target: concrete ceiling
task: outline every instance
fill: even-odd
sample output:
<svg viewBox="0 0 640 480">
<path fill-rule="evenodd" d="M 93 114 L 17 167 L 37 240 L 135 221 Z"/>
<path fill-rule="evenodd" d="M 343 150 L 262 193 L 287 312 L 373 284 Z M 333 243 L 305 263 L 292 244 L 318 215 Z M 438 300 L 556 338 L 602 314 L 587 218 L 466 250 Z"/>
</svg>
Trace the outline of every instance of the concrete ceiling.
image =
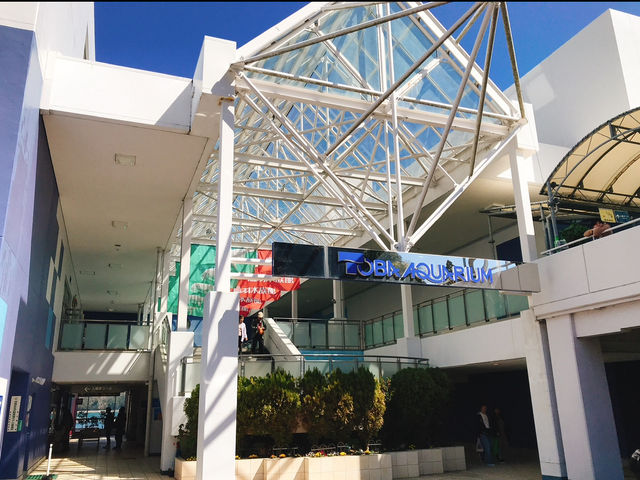
<svg viewBox="0 0 640 480">
<path fill-rule="evenodd" d="M 148 293 L 156 264 L 156 247 L 164 247 L 171 233 L 181 207 L 181 203 L 204 151 L 206 142 L 205 138 L 148 127 L 69 116 L 62 114 L 43 115 L 56 178 L 83 309 L 89 311 L 137 312 L 137 304 L 143 303 Z M 137 156 L 135 166 L 122 166 L 115 163 L 115 153 Z M 113 221 L 127 223 L 127 229 L 112 226 Z"/>
</svg>

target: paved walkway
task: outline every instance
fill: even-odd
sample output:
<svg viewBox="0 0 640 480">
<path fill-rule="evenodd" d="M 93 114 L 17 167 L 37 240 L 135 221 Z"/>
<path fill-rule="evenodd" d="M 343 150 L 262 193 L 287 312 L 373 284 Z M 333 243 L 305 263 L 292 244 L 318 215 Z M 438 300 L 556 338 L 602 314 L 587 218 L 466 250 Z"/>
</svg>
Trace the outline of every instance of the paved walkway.
<svg viewBox="0 0 640 480">
<path fill-rule="evenodd" d="M 70 450 L 65 453 L 66 457 L 52 457 L 50 473 L 57 474 L 57 480 L 118 480 L 122 479 L 139 480 L 169 480 L 170 477 L 160 475 L 160 460 L 159 456 L 145 457 L 141 448 L 123 446 L 122 451 L 106 450 L 102 448 L 104 441 L 97 450 L 94 443 L 87 443 L 78 451 L 77 440 L 71 440 L 70 445 Z M 47 473 L 47 463 L 46 459 L 29 475 L 43 475 Z"/>
<path fill-rule="evenodd" d="M 51 473 L 57 474 L 57 480 L 169 480 L 170 477 L 161 475 L 159 466 L 160 460 L 159 456 L 149 457 L 144 457 L 142 449 L 124 446 L 122 451 L 106 450 L 101 447 L 97 450 L 94 444 L 85 444 L 78 453 L 77 440 L 72 440 L 66 457 L 53 457 L 51 465 Z M 467 458 L 468 470 L 459 472 L 422 476 L 421 480 L 541 480 L 539 464 L 534 452 L 520 455 L 519 461 L 498 464 L 494 467 L 488 467 L 482 464 L 475 457 Z M 47 464 L 46 459 L 30 475 L 46 475 Z M 635 479 L 632 473 L 625 469 L 625 480 Z"/>
</svg>

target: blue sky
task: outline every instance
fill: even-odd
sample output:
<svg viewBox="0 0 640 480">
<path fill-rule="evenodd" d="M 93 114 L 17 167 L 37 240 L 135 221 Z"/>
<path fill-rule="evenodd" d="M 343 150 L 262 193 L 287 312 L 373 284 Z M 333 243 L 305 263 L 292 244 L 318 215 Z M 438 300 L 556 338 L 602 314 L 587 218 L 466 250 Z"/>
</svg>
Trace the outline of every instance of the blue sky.
<svg viewBox="0 0 640 480">
<path fill-rule="evenodd" d="M 204 35 L 233 40 L 240 46 L 266 30 L 306 4 L 306 2 L 168 2 L 161 3 L 95 2 L 96 37 L 96 55 L 98 61 L 186 77 L 192 77 Z M 522 76 L 610 7 L 640 16 L 640 2 L 515 2 L 508 5 L 520 71 Z M 501 30 L 496 41 L 496 51 L 490 77 L 504 90 L 513 82 Z M 471 5 L 467 3 L 457 2 L 434 10 L 436 17 L 446 26 L 450 26 L 460 13 Z M 474 35 L 472 30 L 463 43 L 469 52 Z"/>
</svg>

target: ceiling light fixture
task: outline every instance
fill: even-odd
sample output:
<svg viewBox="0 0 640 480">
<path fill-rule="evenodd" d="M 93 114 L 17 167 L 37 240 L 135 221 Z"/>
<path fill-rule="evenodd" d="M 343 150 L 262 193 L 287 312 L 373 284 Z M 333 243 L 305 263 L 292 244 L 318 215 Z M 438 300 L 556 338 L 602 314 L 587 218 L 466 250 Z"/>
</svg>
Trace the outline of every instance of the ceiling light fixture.
<svg viewBox="0 0 640 480">
<path fill-rule="evenodd" d="M 119 294 L 119 292 L 114 290 L 107 290 L 107 294 L 113 296 L 118 296 Z"/>
<path fill-rule="evenodd" d="M 91 276 L 95 276 L 95 271 L 80 270 L 79 273 L 80 275 Z"/>
<path fill-rule="evenodd" d="M 124 166 L 135 166 L 136 162 L 136 156 L 134 155 L 129 155 L 115 153 L 115 162 L 117 165 Z"/>
<path fill-rule="evenodd" d="M 113 228 L 124 230 L 127 230 L 128 226 L 128 222 L 123 221 L 119 221 L 113 220 L 111 223 Z"/>
<path fill-rule="evenodd" d="M 108 266 L 109 268 L 114 269 L 122 269 L 122 264 L 116 263 L 109 263 Z"/>
</svg>

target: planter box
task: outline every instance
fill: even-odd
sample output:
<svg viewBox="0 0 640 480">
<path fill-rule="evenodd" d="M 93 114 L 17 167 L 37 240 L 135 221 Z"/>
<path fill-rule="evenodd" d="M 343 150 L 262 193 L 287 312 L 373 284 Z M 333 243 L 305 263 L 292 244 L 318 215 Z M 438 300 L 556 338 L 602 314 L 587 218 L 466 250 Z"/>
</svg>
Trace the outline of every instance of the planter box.
<svg viewBox="0 0 640 480">
<path fill-rule="evenodd" d="M 174 478 L 177 480 L 195 480 L 196 476 L 196 469 L 197 461 L 187 461 L 180 458 L 176 458 L 175 461 Z"/>
<path fill-rule="evenodd" d="M 417 450 L 419 463 L 419 475 L 425 475 L 444 473 L 443 458 L 442 449 L 420 449 L 422 450 Z"/>
<path fill-rule="evenodd" d="M 236 460 L 236 480 L 265 480 L 264 463 L 264 459 L 260 458 L 254 459 L 246 459 Z"/>
<path fill-rule="evenodd" d="M 458 447 L 444 447 L 440 450 L 442 450 L 443 465 L 445 472 L 454 471 L 466 470 L 466 464 L 464 447 L 460 446 Z"/>
<path fill-rule="evenodd" d="M 414 478 L 419 477 L 420 474 L 419 469 L 419 453 L 416 449 L 411 451 L 390 452 L 389 454 L 392 460 L 392 475 L 393 479 Z"/>
<path fill-rule="evenodd" d="M 305 480 L 305 462 L 306 458 L 302 457 L 286 457 L 288 458 L 264 459 L 263 461 L 265 477 L 265 480 Z"/>
<path fill-rule="evenodd" d="M 335 457 L 320 457 L 316 458 L 312 457 L 306 458 L 306 475 L 305 480 L 324 480 L 327 478 L 338 478 L 346 480 L 361 480 L 361 459 L 364 457 L 354 456 L 337 456 Z"/>
</svg>

